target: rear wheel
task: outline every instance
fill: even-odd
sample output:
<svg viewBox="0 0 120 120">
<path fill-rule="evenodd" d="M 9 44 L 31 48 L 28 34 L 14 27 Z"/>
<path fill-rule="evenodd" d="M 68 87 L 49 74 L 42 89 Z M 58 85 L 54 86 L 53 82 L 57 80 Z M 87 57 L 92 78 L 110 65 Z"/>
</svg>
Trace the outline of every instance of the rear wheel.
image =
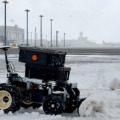
<svg viewBox="0 0 120 120">
<path fill-rule="evenodd" d="M 33 110 L 34 109 L 38 108 L 42 106 L 42 104 L 33 103 L 32 108 L 33 106 Z"/>
<path fill-rule="evenodd" d="M 5 86 L 0 86 L 0 109 L 3 109 L 5 113 L 7 113 L 11 111 L 11 112 L 15 112 L 20 109 L 21 103 L 21 96 L 16 86 L 4 85 Z"/>
<path fill-rule="evenodd" d="M 27 103 L 23 101 L 24 102 L 20 105 L 24 108 L 27 109 L 31 107 L 34 109 L 41 107 L 43 105 L 39 104 L 30 102 L 31 103 Z"/>
</svg>

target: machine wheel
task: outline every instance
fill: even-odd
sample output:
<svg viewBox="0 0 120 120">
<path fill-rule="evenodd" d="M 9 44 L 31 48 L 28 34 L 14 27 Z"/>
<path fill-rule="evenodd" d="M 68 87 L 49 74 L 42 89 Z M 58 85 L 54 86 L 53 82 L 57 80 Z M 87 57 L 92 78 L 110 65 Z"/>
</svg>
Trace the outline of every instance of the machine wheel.
<svg viewBox="0 0 120 120">
<path fill-rule="evenodd" d="M 75 99 L 70 98 L 68 99 L 67 100 L 65 107 L 65 112 L 70 113 L 74 112 L 76 110 L 77 106 L 77 100 Z"/>
<path fill-rule="evenodd" d="M 7 113 L 11 111 L 11 112 L 15 112 L 20 109 L 21 103 L 21 96 L 19 92 L 19 91 L 16 86 L 4 85 L 5 86 L 0 86 L 0 109 L 3 109 L 5 113 Z"/>
<path fill-rule="evenodd" d="M 67 98 L 66 104 L 65 107 L 65 112 L 70 113 L 74 112 L 78 106 L 78 102 L 77 98 L 78 98 L 80 93 L 78 89 L 79 88 L 73 88 L 74 94 L 75 92 L 75 97 L 73 98 Z"/>
<path fill-rule="evenodd" d="M 50 95 L 48 96 L 47 96 L 44 103 L 43 104 L 43 109 L 46 114 L 51 114 L 51 115 L 55 114 L 55 115 L 59 114 L 63 114 L 62 113 L 64 110 L 64 105 L 60 97 L 54 95 Z"/>
<path fill-rule="evenodd" d="M 33 106 L 33 110 L 34 109 L 38 108 L 42 106 L 42 104 L 33 103 L 32 108 Z"/>
<path fill-rule="evenodd" d="M 43 105 L 35 103 L 31 103 L 27 104 L 29 103 L 26 104 L 24 101 L 21 105 L 23 108 L 28 109 L 29 107 L 33 107 L 33 109 L 34 109 L 38 108 L 42 106 Z"/>
</svg>

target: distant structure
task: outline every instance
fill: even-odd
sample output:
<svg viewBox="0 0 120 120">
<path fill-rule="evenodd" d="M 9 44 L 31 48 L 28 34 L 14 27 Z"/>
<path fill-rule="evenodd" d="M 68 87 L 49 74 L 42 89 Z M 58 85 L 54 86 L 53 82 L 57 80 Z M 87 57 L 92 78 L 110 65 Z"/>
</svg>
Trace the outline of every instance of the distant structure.
<svg viewBox="0 0 120 120">
<path fill-rule="evenodd" d="M 107 47 L 120 47 L 120 42 L 106 42 L 104 40 L 102 44 Z"/>
<path fill-rule="evenodd" d="M 24 29 L 20 28 L 16 25 L 14 26 L 7 26 L 6 29 L 6 33 L 7 39 L 6 37 L 7 41 L 7 45 L 13 44 L 17 44 L 18 45 L 24 42 Z M 4 31 L 4 26 L 0 26 L 0 43 L 4 44 L 5 40 Z"/>
<path fill-rule="evenodd" d="M 84 40 L 84 41 L 88 40 L 88 37 L 84 37 L 83 34 L 83 32 L 80 32 L 80 37 L 79 35 L 78 40 Z"/>
<path fill-rule="evenodd" d="M 94 47 L 101 46 L 99 44 L 95 44 L 97 43 L 89 40 L 88 41 L 88 37 L 85 37 L 83 34 L 83 32 L 80 32 L 80 35 L 77 40 L 73 39 L 74 40 L 66 40 L 66 47 Z"/>
</svg>

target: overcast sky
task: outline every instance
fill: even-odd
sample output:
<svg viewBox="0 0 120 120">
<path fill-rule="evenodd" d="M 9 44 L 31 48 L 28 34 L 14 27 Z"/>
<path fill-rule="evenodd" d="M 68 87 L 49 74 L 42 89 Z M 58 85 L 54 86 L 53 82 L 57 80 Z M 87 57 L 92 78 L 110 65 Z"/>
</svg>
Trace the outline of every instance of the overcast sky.
<svg viewBox="0 0 120 120">
<path fill-rule="evenodd" d="M 58 30 L 59 32 L 59 37 L 62 39 L 64 31 L 66 34 L 66 38 L 69 39 L 77 39 L 79 35 L 80 32 L 83 32 L 85 36 L 86 36 L 91 40 L 97 42 L 102 42 L 103 40 L 107 42 L 120 42 L 120 0 L 8 0 L 10 4 L 7 4 L 7 25 L 12 25 L 16 24 L 20 27 L 26 29 L 26 14 L 25 9 L 29 9 L 30 10 L 29 15 L 29 32 L 32 32 L 34 36 L 34 30 L 36 26 L 37 28 L 38 37 L 39 39 L 39 34 L 40 20 L 39 15 L 43 14 L 43 35 L 45 39 L 46 35 L 48 40 L 50 39 L 50 19 L 53 18 L 53 36 L 55 36 L 55 31 Z M 0 0 L 0 25 L 4 25 L 4 4 L 1 2 L 4 0 Z"/>
</svg>

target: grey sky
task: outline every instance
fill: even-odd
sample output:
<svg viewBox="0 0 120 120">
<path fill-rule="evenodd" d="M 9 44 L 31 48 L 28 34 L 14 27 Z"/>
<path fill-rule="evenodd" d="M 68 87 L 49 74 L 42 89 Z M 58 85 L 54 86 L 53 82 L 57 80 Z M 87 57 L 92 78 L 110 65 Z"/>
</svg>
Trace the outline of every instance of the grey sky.
<svg viewBox="0 0 120 120">
<path fill-rule="evenodd" d="M 43 18 L 43 35 L 45 38 L 46 34 L 49 41 L 50 37 L 50 19 L 52 18 L 54 19 L 53 24 L 53 36 L 55 36 L 55 31 L 58 30 L 59 32 L 59 36 L 62 38 L 64 31 L 67 35 L 66 36 L 69 40 L 69 38 L 73 39 L 77 39 L 80 32 L 80 31 L 84 32 L 84 35 L 89 37 L 88 38 L 93 41 L 98 42 L 102 42 L 103 40 L 107 42 L 120 42 L 120 0 L 8 0 L 10 4 L 7 4 L 7 25 L 19 24 L 18 25 L 19 27 L 26 28 L 26 13 L 24 10 L 28 8 L 29 10 L 30 8 L 29 19 L 29 32 L 33 32 L 34 34 L 34 28 L 37 27 L 37 32 L 39 33 L 40 19 L 39 16 L 41 13 L 44 17 Z M 4 5 L 1 0 L 0 5 L 0 25 L 4 25 Z"/>
</svg>

